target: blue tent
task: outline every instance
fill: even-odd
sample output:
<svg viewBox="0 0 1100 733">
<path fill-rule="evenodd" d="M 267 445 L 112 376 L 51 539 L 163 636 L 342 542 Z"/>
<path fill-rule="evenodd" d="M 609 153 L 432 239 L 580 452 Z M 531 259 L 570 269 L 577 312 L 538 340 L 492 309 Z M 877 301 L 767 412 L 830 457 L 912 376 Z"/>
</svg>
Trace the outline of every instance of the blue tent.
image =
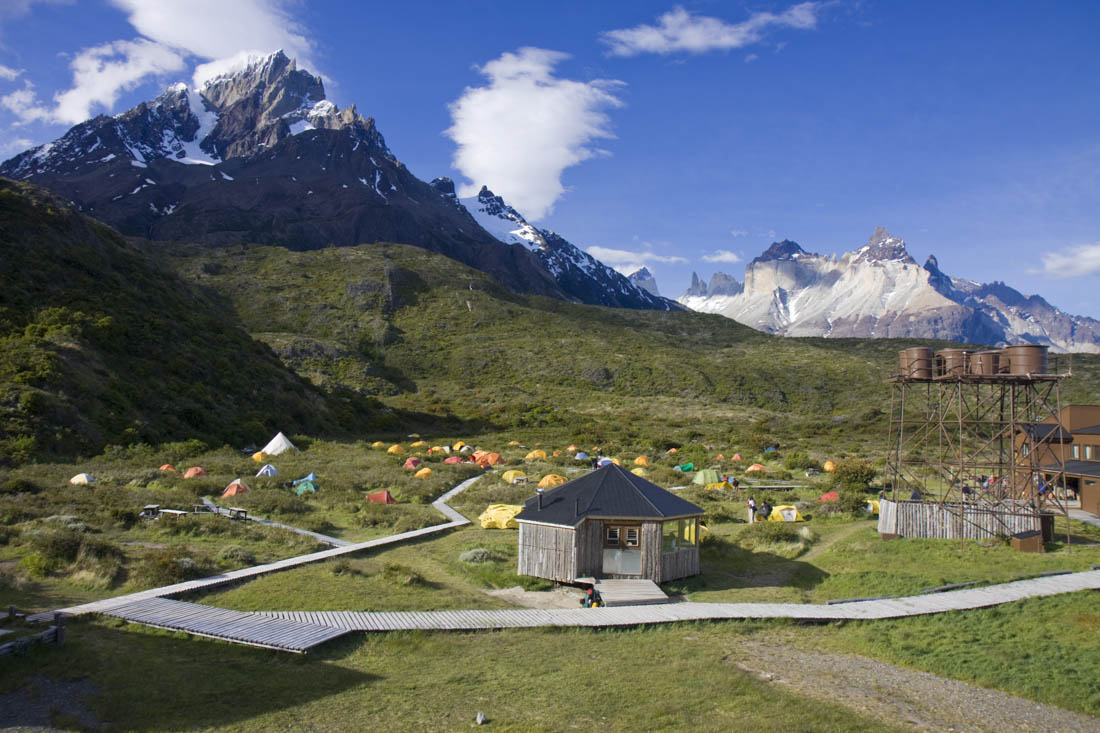
<svg viewBox="0 0 1100 733">
<path fill-rule="evenodd" d="M 312 471 L 308 475 L 300 479 L 295 480 L 292 484 L 296 485 L 303 482 L 317 482 L 317 477 Z"/>
<path fill-rule="evenodd" d="M 578 452 L 574 456 L 576 460 L 585 460 L 589 458 L 589 457 L 586 453 L 582 452 Z"/>
</svg>

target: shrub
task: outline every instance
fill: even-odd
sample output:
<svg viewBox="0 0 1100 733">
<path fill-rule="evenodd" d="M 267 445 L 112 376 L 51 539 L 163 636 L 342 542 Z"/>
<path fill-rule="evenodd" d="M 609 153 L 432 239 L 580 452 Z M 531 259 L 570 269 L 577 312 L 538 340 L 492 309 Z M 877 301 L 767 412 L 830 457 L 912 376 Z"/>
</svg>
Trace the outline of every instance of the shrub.
<svg viewBox="0 0 1100 733">
<path fill-rule="evenodd" d="M 859 490 L 865 490 L 875 475 L 875 469 L 869 461 L 857 458 L 846 458 L 837 462 L 833 475 L 834 485 L 839 488 L 845 488 Z"/>
<path fill-rule="evenodd" d="M 230 545 L 223 549 L 219 556 L 222 561 L 249 566 L 255 564 L 256 558 L 253 552 L 239 545 Z"/>
<path fill-rule="evenodd" d="M 41 492 L 41 487 L 37 484 L 29 480 L 23 479 L 11 479 L 0 485 L 0 495 L 9 494 L 17 494 L 22 493 L 35 494 Z"/>
<path fill-rule="evenodd" d="M 464 552 L 459 555 L 459 560 L 466 563 L 473 564 L 478 564 L 488 562 L 492 560 L 492 555 L 489 550 L 482 548 L 474 548 Z"/>
<path fill-rule="evenodd" d="M 409 586 L 414 585 L 421 585 L 425 583 L 425 579 L 415 570 L 406 566 L 394 563 L 388 563 L 383 567 L 380 576 L 392 584 Z"/>
<path fill-rule="evenodd" d="M 796 542 L 800 539 L 798 528 L 783 522 L 765 522 L 757 522 L 746 528 L 736 537 L 739 544 L 744 540 L 754 543 L 773 543 Z"/>
<path fill-rule="evenodd" d="M 840 491 L 838 499 L 836 503 L 840 509 L 842 511 L 858 517 L 863 516 L 867 500 L 866 494 L 861 490 L 846 488 Z"/>
<path fill-rule="evenodd" d="M 31 546 L 34 553 L 44 560 L 47 567 L 51 570 L 63 564 L 74 562 L 81 547 L 82 537 L 80 533 L 67 528 L 62 530 L 34 532 L 31 536 Z"/>
<path fill-rule="evenodd" d="M 791 471 L 804 471 L 811 468 L 821 469 L 819 463 L 810 457 L 804 451 L 794 451 L 785 455 L 784 462 L 785 468 Z"/>
<path fill-rule="evenodd" d="M 0 546 L 8 545 L 13 540 L 19 537 L 21 531 L 17 528 L 13 527 L 0 526 Z"/>
<path fill-rule="evenodd" d="M 203 565 L 194 559 L 185 548 L 165 548 L 150 552 L 143 558 L 135 574 L 141 583 L 152 586 L 162 586 L 197 578 L 205 574 Z"/>
</svg>

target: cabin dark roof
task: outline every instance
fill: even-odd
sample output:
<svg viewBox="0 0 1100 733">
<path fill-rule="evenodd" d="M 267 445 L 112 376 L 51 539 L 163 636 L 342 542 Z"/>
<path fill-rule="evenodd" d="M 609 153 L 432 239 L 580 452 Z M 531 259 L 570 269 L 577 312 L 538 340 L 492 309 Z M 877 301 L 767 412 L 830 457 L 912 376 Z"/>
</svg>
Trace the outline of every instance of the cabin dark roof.
<svg viewBox="0 0 1100 733">
<path fill-rule="evenodd" d="M 1065 474 L 1072 476 L 1100 477 L 1100 461 L 1066 460 L 1064 466 Z M 1059 464 L 1042 465 L 1043 470 L 1050 473 L 1056 473 L 1063 469 Z"/>
<path fill-rule="evenodd" d="M 1048 443 L 1073 443 L 1073 437 L 1071 433 L 1063 429 L 1059 425 L 1052 423 L 1039 423 L 1023 425 L 1021 429 L 1031 437 L 1034 441 L 1044 441 Z"/>
<path fill-rule="evenodd" d="M 527 500 L 524 509 L 515 517 L 519 521 L 529 521 L 574 527 L 585 517 L 614 518 L 656 519 L 703 515 L 701 508 L 638 476 L 614 464 L 610 464 L 542 493 L 542 506 L 540 510 L 537 495 Z"/>
<path fill-rule="evenodd" d="M 1073 431 L 1074 434 L 1085 435 L 1100 435 L 1100 425 L 1095 425 L 1078 429 Z"/>
</svg>

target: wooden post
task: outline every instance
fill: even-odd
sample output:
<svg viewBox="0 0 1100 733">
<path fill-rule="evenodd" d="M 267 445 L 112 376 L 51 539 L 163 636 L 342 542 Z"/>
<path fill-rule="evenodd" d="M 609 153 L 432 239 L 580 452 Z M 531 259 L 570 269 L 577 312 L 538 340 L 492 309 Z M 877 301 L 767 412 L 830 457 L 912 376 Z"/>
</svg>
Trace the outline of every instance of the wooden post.
<svg viewBox="0 0 1100 733">
<path fill-rule="evenodd" d="M 63 643 L 65 634 L 64 629 L 64 614 L 59 612 L 55 612 L 53 617 L 55 637 L 55 644 L 60 645 Z"/>
<path fill-rule="evenodd" d="M 16 617 L 16 610 L 14 604 L 9 605 L 8 614 L 8 621 L 14 621 Z"/>
</svg>

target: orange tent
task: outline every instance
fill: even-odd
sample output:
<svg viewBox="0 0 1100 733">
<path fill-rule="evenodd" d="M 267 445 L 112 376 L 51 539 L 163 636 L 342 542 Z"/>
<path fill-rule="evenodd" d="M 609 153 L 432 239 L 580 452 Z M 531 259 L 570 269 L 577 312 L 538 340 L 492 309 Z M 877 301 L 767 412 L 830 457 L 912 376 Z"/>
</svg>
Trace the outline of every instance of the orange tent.
<svg viewBox="0 0 1100 733">
<path fill-rule="evenodd" d="M 746 469 L 746 473 L 753 472 L 766 472 L 766 468 L 762 464 L 754 463 L 750 467 Z"/>
<path fill-rule="evenodd" d="M 673 447 L 673 448 L 668 449 L 667 454 L 674 454 L 678 452 L 676 448 Z"/>
<path fill-rule="evenodd" d="M 566 483 L 567 479 L 561 475 L 555 474 L 548 474 L 542 478 L 538 484 L 538 488 L 549 488 Z"/>
<path fill-rule="evenodd" d="M 382 490 L 367 495 L 368 501 L 372 503 L 391 504 L 395 504 L 397 503 L 388 490 Z"/>
<path fill-rule="evenodd" d="M 473 452 L 472 456 L 475 461 L 480 460 L 483 456 L 488 455 L 488 451 L 482 450 L 477 450 Z"/>
<path fill-rule="evenodd" d="M 160 466 L 158 470 L 166 472 L 176 472 L 176 469 L 170 464 L 167 463 Z"/>
<path fill-rule="evenodd" d="M 648 458 L 645 456 L 639 456 L 634 459 L 633 464 L 636 466 L 649 466 Z"/>
<path fill-rule="evenodd" d="M 572 444 L 568 446 L 567 451 L 572 452 L 576 452 L 578 448 L 575 444 Z"/>
<path fill-rule="evenodd" d="M 831 472 L 835 471 L 835 463 L 831 460 L 827 460 L 823 466 L 823 470 L 827 472 Z"/>
<path fill-rule="evenodd" d="M 221 495 L 223 498 L 245 494 L 249 491 L 248 487 L 242 482 L 240 478 L 236 478 L 225 489 Z"/>
<path fill-rule="evenodd" d="M 187 469 L 184 474 L 184 479 L 189 479 L 195 477 L 199 477 L 206 476 L 206 473 L 202 467 L 194 466 Z"/>
<path fill-rule="evenodd" d="M 422 461 L 418 457 L 412 456 L 407 459 L 402 467 L 406 470 L 415 470 L 421 466 Z"/>
<path fill-rule="evenodd" d="M 504 462 L 499 453 L 492 452 L 490 453 L 484 453 L 481 457 L 476 460 L 477 464 L 483 468 L 496 465 Z"/>
<path fill-rule="evenodd" d="M 731 458 L 731 460 L 736 461 L 742 461 L 743 459 L 742 455 L 739 453 L 735 453 Z"/>
</svg>

